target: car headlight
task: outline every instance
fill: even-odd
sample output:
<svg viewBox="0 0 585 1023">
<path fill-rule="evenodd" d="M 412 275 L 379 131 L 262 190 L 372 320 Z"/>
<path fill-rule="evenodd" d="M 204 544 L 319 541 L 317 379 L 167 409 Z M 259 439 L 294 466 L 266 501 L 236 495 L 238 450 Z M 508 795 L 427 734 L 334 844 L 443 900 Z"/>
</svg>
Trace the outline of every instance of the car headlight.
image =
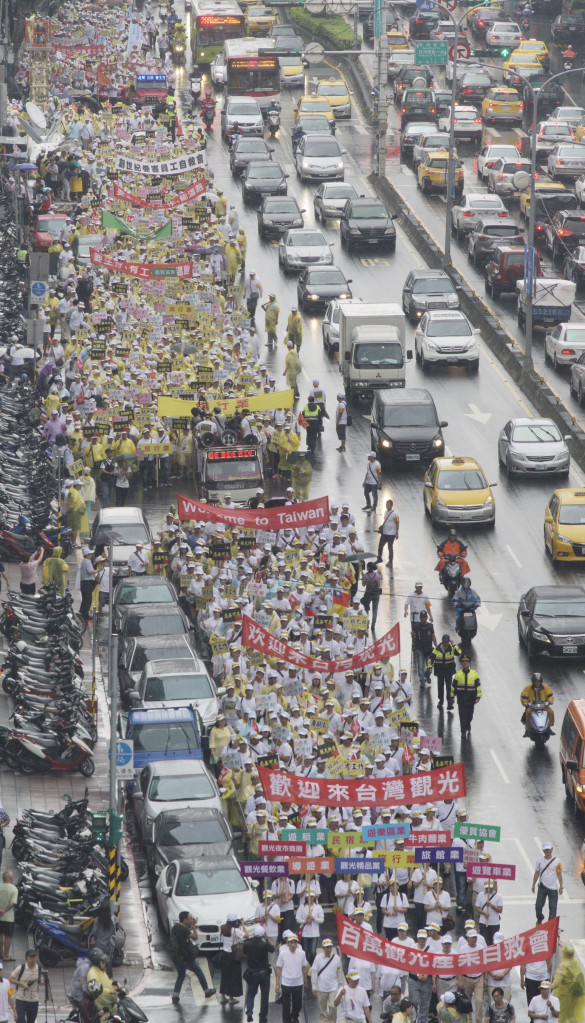
<svg viewBox="0 0 585 1023">
<path fill-rule="evenodd" d="M 458 299 L 456 295 L 449 295 L 448 298 L 448 303 L 450 306 L 453 305 L 457 305 L 458 303 Z"/>
<path fill-rule="evenodd" d="M 357 228 L 353 227 L 352 229 L 351 227 L 349 233 L 352 235 L 358 235 L 361 233 L 360 232 L 359 228 Z"/>
<path fill-rule="evenodd" d="M 486 498 L 484 502 L 484 506 L 494 505 L 494 499 L 491 495 Z"/>
<path fill-rule="evenodd" d="M 393 447 L 392 442 L 388 439 L 384 438 L 381 442 L 381 446 L 386 449 L 389 449 Z"/>
<path fill-rule="evenodd" d="M 343 161 L 342 162 L 341 160 L 336 163 L 335 168 L 337 170 L 343 170 L 344 166 Z"/>
<path fill-rule="evenodd" d="M 539 629 L 532 629 L 532 634 L 533 638 L 537 639 L 541 642 L 550 644 L 551 640 L 546 634 Z"/>
<path fill-rule="evenodd" d="M 390 225 L 385 228 L 384 234 L 393 234 L 395 233 L 395 229 L 393 225 Z"/>
<path fill-rule="evenodd" d="M 309 170 L 311 166 L 310 162 L 306 159 L 303 158 L 301 161 L 301 165 L 302 169 L 307 170 Z"/>
<path fill-rule="evenodd" d="M 467 343 L 467 344 L 465 348 L 466 352 L 472 350 L 477 347 L 477 342 L 474 338 Z"/>
<path fill-rule="evenodd" d="M 350 294 L 348 293 L 341 293 L 338 297 L 341 299 L 348 299 L 350 298 Z"/>
<path fill-rule="evenodd" d="M 438 448 L 442 447 L 443 443 L 443 439 L 439 437 L 435 437 L 433 441 L 433 447 L 437 447 Z"/>
<path fill-rule="evenodd" d="M 272 225 L 273 223 L 273 219 L 271 218 L 264 217 L 264 225 Z"/>
<path fill-rule="evenodd" d="M 430 341 L 426 338 L 422 338 L 428 350 L 433 351 L 437 351 L 437 345 Z"/>
<path fill-rule="evenodd" d="M 318 301 L 320 296 L 317 294 L 310 294 L 307 296 L 309 300 Z"/>
<path fill-rule="evenodd" d="M 446 508 L 447 506 L 446 502 L 441 498 L 440 497 L 436 497 L 435 504 L 438 507 L 442 507 Z"/>
<path fill-rule="evenodd" d="M 572 544 L 572 541 L 568 538 L 560 534 L 556 534 L 556 539 L 561 542 L 567 543 L 568 544 Z"/>
</svg>

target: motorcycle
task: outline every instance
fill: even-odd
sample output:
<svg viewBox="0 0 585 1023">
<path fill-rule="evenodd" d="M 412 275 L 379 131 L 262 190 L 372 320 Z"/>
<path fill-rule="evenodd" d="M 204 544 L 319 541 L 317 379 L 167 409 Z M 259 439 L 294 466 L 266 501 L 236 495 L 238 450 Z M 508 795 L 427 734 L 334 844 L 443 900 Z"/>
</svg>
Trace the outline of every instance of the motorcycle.
<svg viewBox="0 0 585 1023">
<path fill-rule="evenodd" d="M 192 71 L 190 77 L 190 89 L 192 97 L 193 97 L 194 105 L 196 105 L 200 98 L 201 92 L 201 74 L 198 68 L 196 66 Z"/>
<path fill-rule="evenodd" d="M 78 957 L 86 955 L 89 949 L 90 932 L 88 928 L 78 924 L 73 924 L 37 917 L 34 926 L 34 939 L 42 965 L 49 968 L 76 961 Z M 110 939 L 109 957 L 113 966 L 122 966 L 124 955 L 125 933 L 121 924 L 114 918 L 114 930 Z"/>
<path fill-rule="evenodd" d="M 281 109 L 280 105 L 276 104 L 277 109 L 269 109 L 267 113 L 267 122 L 270 138 L 275 138 L 280 126 L 280 115 Z"/>
<path fill-rule="evenodd" d="M 445 554 L 437 547 L 437 553 L 446 563 L 439 573 L 439 579 L 441 583 L 447 591 L 450 598 L 452 598 L 461 585 L 462 575 L 462 563 L 465 559 L 462 555 L 453 553 Z"/>
<path fill-rule="evenodd" d="M 534 743 L 535 748 L 542 749 L 553 733 L 550 724 L 548 711 L 549 703 L 548 701 L 537 700 L 527 704 L 525 726 L 525 733 L 524 737 L 529 738 Z"/>
<path fill-rule="evenodd" d="M 210 131 L 215 117 L 215 106 L 210 104 L 203 104 L 201 111 L 201 116 L 207 131 Z"/>
<path fill-rule="evenodd" d="M 63 727 L 60 733 L 38 733 L 28 729 L 28 734 L 3 728 L 0 731 L 0 759 L 13 769 L 19 770 L 27 774 L 77 770 L 85 777 L 91 777 L 95 770 L 95 763 L 93 759 L 93 750 L 76 731 L 69 736 Z"/>
</svg>

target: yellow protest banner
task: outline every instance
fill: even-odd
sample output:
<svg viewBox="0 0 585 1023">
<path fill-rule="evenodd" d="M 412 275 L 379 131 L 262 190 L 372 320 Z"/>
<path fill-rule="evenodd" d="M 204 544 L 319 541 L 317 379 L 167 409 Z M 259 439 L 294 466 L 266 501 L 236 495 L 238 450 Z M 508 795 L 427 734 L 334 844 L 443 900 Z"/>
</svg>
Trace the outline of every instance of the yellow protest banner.
<svg viewBox="0 0 585 1023">
<path fill-rule="evenodd" d="M 327 777 L 334 779 L 343 777 L 345 769 L 345 762 L 338 756 L 334 756 L 327 760 Z"/>
<path fill-rule="evenodd" d="M 339 855 L 345 855 L 347 849 L 359 847 L 375 848 L 375 841 L 364 841 L 362 837 L 361 828 L 359 832 L 335 832 L 329 831 L 327 842 L 327 848 Z"/>
<path fill-rule="evenodd" d="M 293 408 L 294 394 L 293 388 L 281 391 L 264 394 L 252 395 L 238 399 L 214 400 L 207 403 L 209 411 L 218 405 L 224 414 L 231 415 L 246 408 L 251 412 L 279 409 L 289 409 Z M 163 417 L 173 417 L 190 416 L 194 401 L 161 396 L 158 399 L 158 414 Z"/>
<path fill-rule="evenodd" d="M 404 721 L 410 721 L 410 716 L 409 711 L 405 708 L 392 712 L 388 717 L 388 720 L 391 725 L 396 725 Z"/>
<path fill-rule="evenodd" d="M 83 460 L 79 459 L 71 463 L 68 470 L 69 476 L 71 478 L 76 478 L 82 473 L 84 468 L 84 464 Z"/>
<path fill-rule="evenodd" d="M 369 620 L 367 615 L 357 614 L 352 615 L 346 615 L 344 619 L 344 625 L 351 629 L 368 628 L 368 624 Z"/>
<path fill-rule="evenodd" d="M 396 869 L 403 869 L 416 866 L 414 849 L 410 850 L 388 851 L 376 850 L 376 858 L 383 858 L 387 868 Z"/>
<path fill-rule="evenodd" d="M 150 454 L 159 456 L 162 455 L 167 455 L 172 453 L 173 445 L 169 442 L 165 443 L 149 443 L 142 445 L 139 450 L 143 451 L 146 454 Z"/>
<path fill-rule="evenodd" d="M 227 640 L 219 637 L 214 632 L 210 637 L 210 644 L 214 655 L 227 654 L 229 651 L 229 645 Z"/>
<path fill-rule="evenodd" d="M 363 777 L 365 774 L 365 764 L 360 761 L 345 761 L 345 777 L 352 778 Z"/>
</svg>

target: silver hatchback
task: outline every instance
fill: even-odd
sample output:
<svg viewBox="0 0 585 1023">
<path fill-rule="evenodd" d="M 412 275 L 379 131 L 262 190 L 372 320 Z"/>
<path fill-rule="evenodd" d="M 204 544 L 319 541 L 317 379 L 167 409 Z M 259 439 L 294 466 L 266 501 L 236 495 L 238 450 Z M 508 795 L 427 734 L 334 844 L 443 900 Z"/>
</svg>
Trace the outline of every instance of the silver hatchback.
<svg viewBox="0 0 585 1023">
<path fill-rule="evenodd" d="M 550 419 L 517 418 L 509 420 L 500 432 L 498 443 L 498 459 L 508 473 L 516 473 L 536 475 L 553 474 L 568 475 L 570 467 L 570 455 L 566 442 L 555 423 Z"/>
</svg>

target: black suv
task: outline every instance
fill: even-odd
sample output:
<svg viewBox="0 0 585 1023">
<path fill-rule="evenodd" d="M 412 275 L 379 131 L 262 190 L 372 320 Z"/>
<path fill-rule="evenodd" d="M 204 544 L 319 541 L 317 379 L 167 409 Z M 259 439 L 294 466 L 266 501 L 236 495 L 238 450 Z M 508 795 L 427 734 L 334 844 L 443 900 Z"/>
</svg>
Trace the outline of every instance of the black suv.
<svg viewBox="0 0 585 1023">
<path fill-rule="evenodd" d="M 341 244 L 345 246 L 348 252 L 360 245 L 385 249 L 389 252 L 394 252 L 396 247 L 396 231 L 393 221 L 393 217 L 379 198 L 355 197 L 347 200 L 341 212 L 340 219 L 340 226 Z"/>
<path fill-rule="evenodd" d="M 402 299 L 403 310 L 411 322 L 417 322 L 426 310 L 437 309 L 456 310 L 460 308 L 460 303 L 456 288 L 449 276 L 443 270 L 427 269 L 410 271 L 403 286 Z"/>
<path fill-rule="evenodd" d="M 439 420 L 434 401 L 429 391 L 417 388 L 406 388 L 399 390 L 385 389 L 375 392 L 371 415 L 371 446 L 380 459 L 384 457 L 397 462 L 428 462 L 444 453 L 444 439 L 441 430 L 448 426 L 448 422 Z"/>
<path fill-rule="evenodd" d="M 430 39 L 432 33 L 437 27 L 441 19 L 439 14 L 435 12 L 426 12 L 418 11 L 409 18 L 409 34 L 411 39 Z"/>
<path fill-rule="evenodd" d="M 402 70 L 394 81 L 394 101 L 396 105 L 400 105 L 405 88 L 432 88 L 433 84 L 433 77 L 429 68 L 424 66 L 416 66 L 410 65 Z"/>
<path fill-rule="evenodd" d="M 551 27 L 551 37 L 553 41 L 558 44 L 576 43 L 582 43 L 585 38 L 585 21 L 582 15 L 571 13 L 558 15 Z"/>
<path fill-rule="evenodd" d="M 585 215 L 580 214 L 577 210 L 569 210 L 565 209 L 556 213 L 552 219 L 545 227 L 545 241 L 546 247 L 551 253 L 553 262 L 560 258 L 565 258 L 569 251 L 577 248 L 585 243 Z"/>
</svg>

